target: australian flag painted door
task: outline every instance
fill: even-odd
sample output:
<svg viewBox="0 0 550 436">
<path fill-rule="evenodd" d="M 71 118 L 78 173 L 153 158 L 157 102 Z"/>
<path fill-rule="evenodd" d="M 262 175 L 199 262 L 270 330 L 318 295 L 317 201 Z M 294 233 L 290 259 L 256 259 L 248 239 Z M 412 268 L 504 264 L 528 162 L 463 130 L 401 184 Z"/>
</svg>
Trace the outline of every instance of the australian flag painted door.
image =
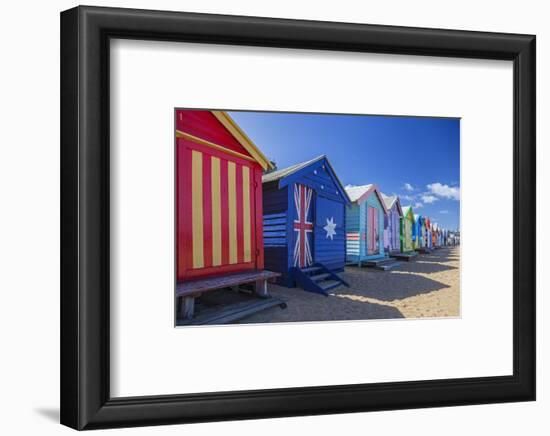
<svg viewBox="0 0 550 436">
<path fill-rule="evenodd" d="M 299 184 L 294 184 L 294 205 L 295 211 L 293 225 L 293 267 L 305 268 L 312 265 L 314 261 L 313 256 L 313 213 L 314 205 L 313 190 L 305 185 Z"/>
</svg>

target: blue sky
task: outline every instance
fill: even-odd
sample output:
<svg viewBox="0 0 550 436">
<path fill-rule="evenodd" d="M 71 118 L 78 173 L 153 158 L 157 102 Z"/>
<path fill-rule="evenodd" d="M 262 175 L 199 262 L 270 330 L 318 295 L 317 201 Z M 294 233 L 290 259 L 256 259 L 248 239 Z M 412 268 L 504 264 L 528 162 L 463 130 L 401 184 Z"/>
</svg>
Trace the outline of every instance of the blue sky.
<svg viewBox="0 0 550 436">
<path fill-rule="evenodd" d="M 383 116 L 302 114 L 263 112 L 228 112 L 267 157 L 276 162 L 279 169 L 326 154 L 343 184 L 348 185 L 361 185 L 375 182 L 386 195 L 398 194 L 401 198 L 402 205 L 413 205 L 415 212 L 427 216 L 445 228 L 459 229 L 460 139 L 460 119 Z"/>
</svg>

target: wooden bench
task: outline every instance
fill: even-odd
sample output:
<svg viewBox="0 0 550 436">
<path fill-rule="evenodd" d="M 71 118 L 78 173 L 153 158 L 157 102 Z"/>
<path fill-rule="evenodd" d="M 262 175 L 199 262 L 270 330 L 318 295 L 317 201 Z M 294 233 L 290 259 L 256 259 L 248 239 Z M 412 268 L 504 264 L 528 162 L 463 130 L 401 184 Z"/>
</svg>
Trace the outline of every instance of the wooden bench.
<svg viewBox="0 0 550 436">
<path fill-rule="evenodd" d="M 271 271 L 263 270 L 261 271 L 250 271 L 239 273 L 201 279 L 176 284 L 176 298 L 182 298 L 179 316 L 183 319 L 192 319 L 194 314 L 195 298 L 199 297 L 202 293 L 213 291 L 229 287 L 232 288 L 244 284 L 254 283 L 254 291 L 260 298 L 270 298 L 267 288 L 267 283 L 277 278 L 281 274 Z"/>
</svg>

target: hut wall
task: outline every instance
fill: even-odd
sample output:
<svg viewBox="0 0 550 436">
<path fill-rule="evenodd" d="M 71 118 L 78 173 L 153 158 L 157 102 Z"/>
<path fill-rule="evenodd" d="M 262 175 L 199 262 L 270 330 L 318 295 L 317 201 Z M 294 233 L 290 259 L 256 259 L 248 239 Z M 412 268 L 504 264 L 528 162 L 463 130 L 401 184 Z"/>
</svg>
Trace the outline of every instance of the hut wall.
<svg viewBox="0 0 550 436">
<path fill-rule="evenodd" d="M 360 206 L 354 203 L 346 208 L 346 260 L 349 262 L 355 262 L 359 261 L 362 243 L 364 240 L 361 236 L 361 231 L 362 227 L 360 224 Z"/>
<path fill-rule="evenodd" d="M 264 252 L 264 266 L 268 270 L 284 273 L 278 282 L 286 285 L 288 281 L 287 269 L 288 259 L 288 207 L 287 186 L 279 189 L 277 182 L 266 184 L 263 185 L 263 230 Z"/>
<path fill-rule="evenodd" d="M 316 201 L 316 206 L 314 234 L 314 261 L 321 263 L 333 271 L 340 271 L 344 269 L 346 257 L 345 206 L 341 201 L 341 199 L 329 198 L 323 195 L 318 195 Z M 329 222 L 337 225 L 334 230 L 336 233 L 330 237 L 325 229 Z"/>
<path fill-rule="evenodd" d="M 177 148 L 178 179 L 177 184 L 177 277 L 179 281 L 255 269 L 263 269 L 263 256 L 261 228 L 261 190 L 256 187 L 261 174 L 261 168 L 256 164 L 178 137 Z"/>
<path fill-rule="evenodd" d="M 386 251 L 390 251 L 390 219 L 388 215 L 384 215 L 384 232 L 383 236 L 384 240 L 384 247 Z"/>
<path fill-rule="evenodd" d="M 288 222 L 289 241 L 293 241 L 294 232 L 293 223 L 297 217 L 294 205 L 294 183 L 306 185 L 314 191 L 312 202 L 314 227 L 312 253 L 314 262 L 322 263 L 330 269 L 341 270 L 345 264 L 345 201 L 336 186 L 332 178 L 323 167 L 325 165 L 324 161 L 319 161 L 315 166 L 309 167 L 296 177 L 290 185 L 287 194 L 291 212 Z M 327 225 L 326 218 L 332 218 L 337 225 L 335 230 L 337 234 L 331 239 L 326 237 L 327 233 L 323 227 Z M 292 267 L 294 258 L 293 246 L 290 246 L 288 252 L 288 268 Z"/>
<path fill-rule="evenodd" d="M 409 215 L 405 215 L 401 221 L 401 251 L 406 252 L 413 250 L 413 241 L 414 223 L 413 219 L 412 221 Z"/>
<path fill-rule="evenodd" d="M 388 240 L 385 245 L 389 250 L 394 251 L 400 251 L 399 227 L 400 219 L 397 203 L 394 203 L 387 216 L 388 223 L 387 230 L 387 236 Z"/>
</svg>

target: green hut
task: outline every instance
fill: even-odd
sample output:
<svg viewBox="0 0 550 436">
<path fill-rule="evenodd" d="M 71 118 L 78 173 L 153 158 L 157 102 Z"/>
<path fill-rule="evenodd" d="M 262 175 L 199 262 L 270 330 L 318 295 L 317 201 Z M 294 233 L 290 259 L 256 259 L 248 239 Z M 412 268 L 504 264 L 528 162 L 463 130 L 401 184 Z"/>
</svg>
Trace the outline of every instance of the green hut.
<svg viewBox="0 0 550 436">
<path fill-rule="evenodd" d="M 405 253 L 414 251 L 413 240 L 413 230 L 415 222 L 412 206 L 402 206 L 403 216 L 400 223 L 400 244 L 401 252 Z"/>
</svg>

